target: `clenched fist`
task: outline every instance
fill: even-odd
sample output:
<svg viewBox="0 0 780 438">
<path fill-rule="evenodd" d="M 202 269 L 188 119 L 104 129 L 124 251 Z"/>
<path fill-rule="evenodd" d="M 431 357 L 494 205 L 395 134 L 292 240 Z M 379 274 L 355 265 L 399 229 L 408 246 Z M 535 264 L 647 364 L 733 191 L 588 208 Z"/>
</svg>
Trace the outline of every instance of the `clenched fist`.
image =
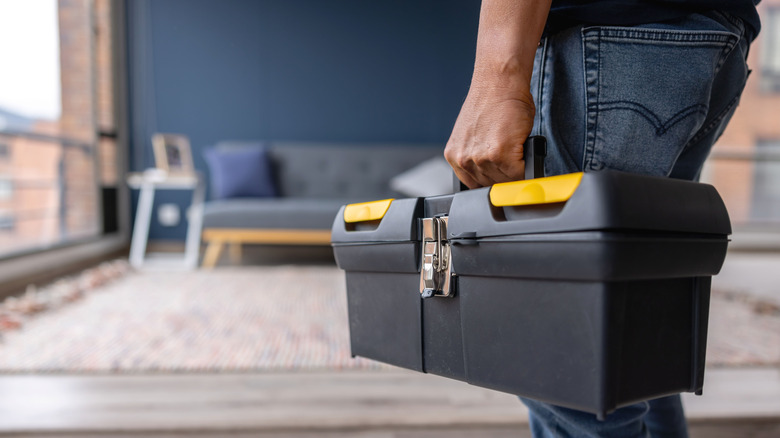
<svg viewBox="0 0 780 438">
<path fill-rule="evenodd" d="M 524 175 L 523 144 L 531 132 L 535 110 L 530 92 L 525 89 L 516 90 L 499 86 L 472 86 L 462 107 L 446 147 L 444 154 L 460 181 L 470 188 L 487 186 L 497 183 L 523 179 Z"/>
</svg>

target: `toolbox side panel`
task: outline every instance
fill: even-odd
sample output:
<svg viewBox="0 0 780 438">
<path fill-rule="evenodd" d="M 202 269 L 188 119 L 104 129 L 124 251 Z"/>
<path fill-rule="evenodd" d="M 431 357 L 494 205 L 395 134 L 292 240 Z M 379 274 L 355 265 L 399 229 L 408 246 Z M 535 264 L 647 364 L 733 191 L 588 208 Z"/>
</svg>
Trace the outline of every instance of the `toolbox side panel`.
<svg viewBox="0 0 780 438">
<path fill-rule="evenodd" d="M 607 347 L 603 330 L 605 289 L 602 284 L 590 282 L 560 282 L 482 277 L 459 277 L 459 284 L 467 381 L 472 384 L 596 413 L 602 404 L 603 390 L 602 369 Z"/>
<path fill-rule="evenodd" d="M 708 334 L 708 323 L 711 293 L 711 277 L 698 277 L 694 279 L 693 304 L 693 315 L 692 315 L 694 326 L 692 366 L 693 370 L 693 380 L 688 391 L 701 395 L 703 387 L 706 361 L 706 349 Z"/>
<path fill-rule="evenodd" d="M 701 310 L 707 312 L 709 301 L 709 283 L 694 278 L 625 282 L 614 284 L 614 293 L 622 296 L 624 301 L 621 308 L 613 308 L 610 317 L 614 330 L 620 332 L 621 338 L 618 342 L 618 354 L 615 374 L 617 378 L 615 391 L 620 406 L 651 398 L 699 389 L 694 386 L 703 379 L 703 367 L 697 367 L 699 360 L 703 366 L 706 344 L 706 313 L 704 331 L 699 328 Z M 618 312 L 622 323 L 617 324 Z"/>
<path fill-rule="evenodd" d="M 418 371 L 423 372 L 421 330 L 421 300 L 419 290 L 419 274 L 393 274 L 372 272 L 346 272 L 349 325 L 352 355 L 359 356 Z"/>
<path fill-rule="evenodd" d="M 420 252 L 420 243 L 412 240 L 407 242 L 391 242 L 356 244 L 333 244 L 334 256 L 338 267 L 346 271 L 410 273 L 419 271 Z"/>
<path fill-rule="evenodd" d="M 707 329 L 706 321 L 709 302 L 709 277 L 613 282 L 576 282 L 494 278 L 469 276 L 459 278 L 467 382 L 473 384 L 597 414 L 607 413 L 622 406 L 675 393 L 700 390 L 703 382 Z"/>
<path fill-rule="evenodd" d="M 466 380 L 462 338 L 461 331 L 461 320 L 460 299 L 457 294 L 453 297 L 437 297 L 423 300 L 423 347 L 425 372 L 460 380 Z"/>
</svg>

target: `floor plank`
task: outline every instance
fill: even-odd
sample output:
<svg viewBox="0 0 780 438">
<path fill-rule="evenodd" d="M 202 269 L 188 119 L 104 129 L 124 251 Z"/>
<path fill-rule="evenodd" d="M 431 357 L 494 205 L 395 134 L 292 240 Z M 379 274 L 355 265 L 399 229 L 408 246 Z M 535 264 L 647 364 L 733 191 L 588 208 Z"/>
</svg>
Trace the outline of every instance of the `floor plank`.
<svg viewBox="0 0 780 438">
<path fill-rule="evenodd" d="M 277 437 L 341 436 L 375 438 L 421 438 L 488 436 L 501 438 L 527 432 L 527 411 L 515 397 L 434 376 L 402 371 L 329 372 L 240 374 L 118 375 L 21 375 L 0 377 L 0 436 L 26 435 L 107 437 L 111 436 L 178 437 L 190 436 Z M 694 437 L 747 436 L 762 437 L 776 435 L 780 417 L 780 369 L 716 370 L 707 371 L 704 397 L 685 394 L 684 399 Z"/>
<path fill-rule="evenodd" d="M 513 396 L 471 386 L 447 379 L 404 372 L 351 372 L 347 373 L 283 373 L 275 374 L 90 376 L 21 376 L 0 378 L 0 431 L 108 431 L 247 430 L 355 428 L 391 426 L 482 425 L 520 424 L 525 420 L 525 413 L 521 405 Z"/>
<path fill-rule="evenodd" d="M 164 434 L 148 433 L 83 434 L 16 434 L 10 435 L 0 434 L 4 438 L 198 438 L 531 438 L 531 434 L 526 424 L 513 427 L 449 428 L 384 429 L 351 431 L 267 432 L 235 433 L 215 432 L 168 433 Z M 775 422 L 738 422 L 722 424 L 695 424 L 690 427 L 690 438 L 777 438 L 780 434 L 780 421 Z"/>
</svg>

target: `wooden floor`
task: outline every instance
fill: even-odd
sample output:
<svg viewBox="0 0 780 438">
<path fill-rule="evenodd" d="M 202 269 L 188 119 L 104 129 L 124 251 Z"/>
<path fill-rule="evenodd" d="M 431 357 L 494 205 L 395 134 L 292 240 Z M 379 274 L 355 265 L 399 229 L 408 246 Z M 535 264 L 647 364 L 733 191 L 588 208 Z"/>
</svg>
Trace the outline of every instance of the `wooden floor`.
<svg viewBox="0 0 780 438">
<path fill-rule="evenodd" d="M 203 437 L 352 438 L 424 438 L 529 437 L 526 411 L 515 397 L 441 378 L 402 371 L 384 372 L 344 372 L 253 374 L 78 376 L 0 376 L 0 437 L 130 437 L 163 438 Z M 759 438 L 780 437 L 780 370 L 775 369 L 709 370 L 703 398 L 688 395 L 684 398 L 694 438 L 754 437 Z"/>
<path fill-rule="evenodd" d="M 209 432 L 171 433 L 124 433 L 102 434 L 14 434 L 8 435 L 0 434 L 4 438 L 29 438 L 33 437 L 50 438 L 74 438 L 78 437 L 93 438 L 252 438 L 533 438 L 526 424 L 516 427 L 442 428 L 393 429 L 328 432 L 319 431 L 303 432 L 247 432 L 243 433 Z M 780 438 L 780 423 L 735 422 L 723 425 L 707 425 L 695 424 L 690 427 L 690 438 Z"/>
</svg>

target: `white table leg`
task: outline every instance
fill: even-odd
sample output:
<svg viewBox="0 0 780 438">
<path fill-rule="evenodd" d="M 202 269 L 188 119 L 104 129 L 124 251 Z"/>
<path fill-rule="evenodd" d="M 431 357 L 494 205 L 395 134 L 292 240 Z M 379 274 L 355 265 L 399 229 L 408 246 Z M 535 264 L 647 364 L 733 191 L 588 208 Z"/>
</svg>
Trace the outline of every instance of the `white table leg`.
<svg viewBox="0 0 780 438">
<path fill-rule="evenodd" d="M 203 178 L 199 176 L 196 186 L 193 191 L 192 201 L 188 217 L 188 226 L 185 247 L 185 265 L 187 269 L 193 269 L 197 267 L 198 263 L 202 228 L 203 206 L 205 195 L 205 186 Z"/>
<path fill-rule="evenodd" d="M 131 242 L 130 255 L 130 265 L 136 268 L 142 268 L 144 261 L 153 206 L 155 188 L 153 184 L 144 181 L 140 189 L 139 199 L 137 207 L 136 218 Z"/>
</svg>

